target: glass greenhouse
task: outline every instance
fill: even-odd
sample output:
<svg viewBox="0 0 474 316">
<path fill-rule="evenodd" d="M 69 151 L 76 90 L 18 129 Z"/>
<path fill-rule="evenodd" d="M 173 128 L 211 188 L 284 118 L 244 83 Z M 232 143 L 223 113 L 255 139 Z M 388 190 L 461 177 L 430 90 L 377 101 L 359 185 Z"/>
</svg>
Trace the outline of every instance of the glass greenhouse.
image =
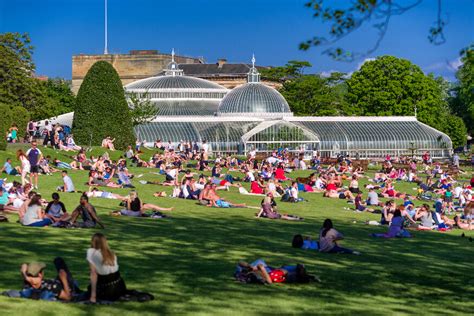
<svg viewBox="0 0 474 316">
<path fill-rule="evenodd" d="M 137 81 L 124 87 L 127 92 L 136 94 L 140 98 L 150 100 L 160 109 L 157 117 L 149 122 L 136 127 L 135 131 L 138 139 L 151 145 L 157 140 L 176 143 L 183 141 L 201 142 L 206 141 L 210 144 L 211 150 L 216 153 L 233 153 L 244 154 L 254 148 L 262 152 L 270 152 L 279 148 L 287 148 L 291 151 L 319 151 L 322 157 L 334 157 L 341 153 L 364 158 L 384 157 L 387 153 L 394 156 L 405 155 L 419 155 L 426 151 L 436 158 L 448 157 L 452 150 L 452 142 L 448 136 L 420 122 L 414 117 L 298 117 L 293 115 L 285 98 L 276 90 L 260 82 L 260 76 L 255 66 L 255 58 L 248 76 L 248 82 L 231 90 L 207 80 L 186 76 L 176 63 L 172 54 L 172 59 L 166 70 L 165 74 Z M 69 113 L 52 120 L 67 125 L 72 125 L 73 113 Z"/>
</svg>

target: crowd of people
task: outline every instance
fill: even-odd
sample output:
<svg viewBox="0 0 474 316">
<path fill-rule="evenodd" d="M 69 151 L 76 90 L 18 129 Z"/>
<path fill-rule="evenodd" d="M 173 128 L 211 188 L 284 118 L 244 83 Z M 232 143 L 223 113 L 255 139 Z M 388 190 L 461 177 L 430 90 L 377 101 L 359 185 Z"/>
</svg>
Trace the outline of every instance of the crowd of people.
<svg viewBox="0 0 474 316">
<path fill-rule="evenodd" d="M 99 156 L 87 155 L 86 151 L 75 144 L 70 132 L 57 125 L 46 124 L 43 144 L 62 150 L 75 151 L 74 155 L 66 161 L 42 155 L 33 133 L 30 140 L 31 147 L 25 152 L 18 150 L 16 164 L 8 157 L 1 170 L 9 176 L 20 176 L 20 181 L 0 181 L 0 211 L 18 214 L 20 223 L 25 226 L 38 227 L 84 228 L 105 227 L 90 200 L 97 198 L 119 200 L 122 208 L 112 212 L 111 215 L 120 216 L 162 218 L 173 209 L 159 206 L 154 203 L 145 203 L 139 198 L 138 183 L 163 188 L 153 193 L 153 198 L 168 196 L 178 199 L 193 200 L 199 205 L 218 208 L 255 208 L 255 217 L 273 220 L 305 220 L 296 214 L 288 214 L 284 209 L 290 209 L 292 203 L 304 203 L 312 199 L 310 194 L 319 195 L 330 203 L 340 205 L 336 200 L 345 201 L 344 208 L 359 213 L 366 212 L 380 215 L 380 220 L 366 221 L 368 225 L 386 226 L 386 233 L 369 233 L 374 238 L 412 237 L 412 230 L 473 230 L 474 203 L 473 194 L 474 178 L 469 182 L 458 181 L 451 168 L 431 160 L 427 152 L 420 163 L 413 159 L 393 159 L 388 155 L 377 172 L 368 172 L 366 168 L 347 156 L 340 156 L 335 160 L 324 164 L 316 151 L 308 162 L 302 153 L 295 155 L 284 149 L 275 150 L 264 158 L 257 159 L 257 152 L 253 149 L 245 159 L 229 155 L 217 155 L 210 159 L 210 146 L 206 143 L 181 141 L 177 146 L 157 140 L 154 145 L 155 153 L 146 158 L 141 150 L 142 142 L 130 145 L 119 159 L 112 160 L 107 152 Z M 110 251 L 103 248 L 105 237 L 95 234 L 93 240 L 94 249 L 89 249 L 87 257 L 91 267 L 91 285 L 88 295 L 92 302 L 98 297 L 97 288 L 101 282 L 121 282 L 116 259 Z M 324 222 L 316 240 L 296 234 L 292 243 L 294 247 L 329 253 L 361 254 L 359 252 L 342 246 L 343 234 L 335 229 L 333 221 L 328 218 Z M 252 264 L 241 262 L 239 268 L 246 278 L 250 276 L 266 283 L 276 282 L 271 269 L 263 262 Z M 62 185 L 58 186 L 49 200 L 37 193 L 40 174 L 49 175 L 61 173 Z M 58 267 L 57 290 L 52 291 L 58 299 L 69 300 L 73 287 L 69 271 Z M 278 268 L 283 279 L 300 278 L 309 279 L 300 267 Z M 226 192 L 231 190 L 262 201 L 256 206 L 226 198 Z M 80 193 L 79 204 L 69 213 L 59 194 Z M 70 169 L 88 173 L 87 182 L 78 186 L 69 175 Z M 163 181 L 140 180 L 142 174 L 133 174 L 128 166 L 159 176 Z M 24 278 L 32 289 L 41 284 L 34 275 L 27 274 L 28 266 L 23 266 Z M 114 138 L 108 137 L 101 143 L 105 150 L 115 151 Z M 132 189 L 127 196 L 112 192 L 119 188 Z M 291 177 L 295 170 L 305 171 L 307 177 Z M 412 187 L 414 191 L 400 190 L 400 187 Z M 462 172 L 458 162 L 454 166 L 458 173 Z M 85 184 L 89 190 L 78 191 Z M 97 255 L 98 248 L 102 249 L 101 256 Z M 301 271 L 291 276 L 291 271 Z"/>
</svg>

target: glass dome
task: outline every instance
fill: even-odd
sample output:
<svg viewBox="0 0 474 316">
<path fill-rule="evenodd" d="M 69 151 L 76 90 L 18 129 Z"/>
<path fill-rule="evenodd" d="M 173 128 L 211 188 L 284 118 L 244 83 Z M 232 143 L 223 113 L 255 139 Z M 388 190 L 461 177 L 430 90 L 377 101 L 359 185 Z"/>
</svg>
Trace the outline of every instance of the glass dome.
<svg viewBox="0 0 474 316">
<path fill-rule="evenodd" d="M 222 100 L 218 111 L 218 115 L 228 115 L 249 114 L 253 114 L 261 116 L 284 116 L 292 115 L 292 113 L 287 102 L 281 94 L 276 90 L 261 83 L 248 83 L 235 88 L 229 92 Z"/>
<path fill-rule="evenodd" d="M 255 66 L 255 58 L 253 55 L 252 62 L 252 67 L 249 72 L 248 75 L 247 83 L 235 88 L 226 95 L 222 100 L 217 114 L 221 116 L 242 115 L 256 115 L 262 117 L 271 117 L 292 116 L 292 113 L 288 104 L 284 97 L 275 89 L 265 85 L 260 82 L 260 75 Z"/>
</svg>

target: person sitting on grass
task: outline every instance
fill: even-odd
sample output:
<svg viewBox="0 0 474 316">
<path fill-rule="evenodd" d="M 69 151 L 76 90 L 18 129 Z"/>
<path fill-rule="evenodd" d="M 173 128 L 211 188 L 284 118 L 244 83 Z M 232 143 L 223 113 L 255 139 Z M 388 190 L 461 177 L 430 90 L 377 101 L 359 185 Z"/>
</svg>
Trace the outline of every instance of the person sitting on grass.
<svg viewBox="0 0 474 316">
<path fill-rule="evenodd" d="M 0 168 L 0 172 L 5 173 L 8 175 L 12 175 L 13 176 L 21 174 L 21 169 L 19 166 L 15 167 L 14 168 L 11 164 L 12 161 L 11 158 L 7 158 L 6 161 L 3 166 L 1 170 Z"/>
<path fill-rule="evenodd" d="M 42 206 L 41 199 L 41 195 L 35 194 L 31 199 L 28 204 L 25 213 L 23 217 L 22 223 L 24 226 L 39 227 L 44 227 L 52 224 L 53 223 L 51 219 L 47 217 L 43 211 Z"/>
<path fill-rule="evenodd" d="M 356 196 L 354 202 L 356 211 L 361 212 L 367 211 L 368 212 L 374 212 L 374 210 L 367 207 L 367 205 L 363 200 L 362 193 L 364 192 L 359 191 Z"/>
<path fill-rule="evenodd" d="M 73 227 L 86 228 L 94 228 L 97 224 L 104 229 L 105 227 L 101 222 L 97 215 L 95 208 L 89 202 L 88 196 L 83 194 L 80 198 L 80 203 L 72 213 L 69 221 L 69 225 Z M 79 222 L 79 216 L 83 220 Z"/>
<path fill-rule="evenodd" d="M 98 300 L 106 300 L 113 301 L 117 300 L 122 296 L 126 294 L 126 285 L 120 274 L 116 255 L 109 247 L 106 237 L 102 233 L 97 233 L 92 236 L 91 247 L 87 251 L 87 259 L 90 269 L 90 284 L 88 288 L 89 299 L 93 304 Z"/>
<path fill-rule="evenodd" d="M 319 235 L 319 240 L 320 252 L 331 253 L 340 253 L 349 254 L 360 255 L 360 252 L 351 250 L 351 249 L 340 247 L 337 242 L 345 238 L 344 236 L 334 228 L 331 219 L 326 219 L 324 222 Z"/>
<path fill-rule="evenodd" d="M 44 271 L 47 265 L 39 262 L 23 263 L 20 270 L 24 283 L 23 289 L 19 292 L 19 296 L 23 298 L 39 299 L 44 300 L 54 300 L 71 301 L 80 291 L 75 282 L 65 262 L 61 257 L 56 257 L 53 262 L 57 271 L 57 277 L 53 279 L 44 279 Z"/>
<path fill-rule="evenodd" d="M 92 186 L 104 186 L 114 188 L 121 188 L 122 186 L 111 181 L 106 181 L 102 178 L 99 175 L 96 170 L 92 170 L 90 171 L 89 172 L 89 176 L 88 180 L 87 185 Z"/>
<path fill-rule="evenodd" d="M 295 203 L 305 201 L 302 197 L 299 197 L 298 183 L 295 181 L 293 181 L 289 190 L 289 201 Z"/>
<path fill-rule="evenodd" d="M 91 246 L 87 251 L 86 257 L 89 264 L 90 274 L 90 283 L 86 295 L 91 303 L 95 303 L 99 300 L 109 301 L 126 300 L 134 296 L 139 302 L 154 300 L 153 295 L 146 293 L 141 293 L 132 290 L 128 290 L 124 281 L 120 274 L 118 262 L 116 254 L 109 247 L 106 237 L 100 233 L 95 233 L 92 237 L 91 242 Z"/>
<path fill-rule="evenodd" d="M 267 193 L 266 197 L 262 200 L 261 204 L 261 208 L 260 212 L 256 215 L 257 218 L 264 217 L 272 219 L 297 220 L 301 220 L 304 219 L 297 216 L 284 214 L 279 214 L 276 210 L 277 206 L 272 193 Z"/>
<path fill-rule="evenodd" d="M 19 209 L 13 206 L 14 205 L 8 205 L 11 203 L 10 201 L 8 192 L 4 191 L 2 187 L 0 185 L 0 212 L 15 213 L 17 213 Z"/>
<path fill-rule="evenodd" d="M 370 236 L 374 237 L 391 238 L 398 237 L 411 237 L 411 235 L 407 231 L 403 229 L 404 221 L 404 217 L 402 217 L 401 211 L 400 209 L 396 209 L 391 220 L 388 232 L 381 234 L 375 234 L 375 233 Z"/>
<path fill-rule="evenodd" d="M 58 193 L 56 193 L 56 192 L 52 194 L 52 201 L 49 202 L 45 209 L 46 217 L 48 218 L 54 222 L 62 221 L 66 221 L 69 217 L 69 215 L 63 202 L 60 201 L 60 197 Z"/>
<path fill-rule="evenodd" d="M 124 201 L 125 205 L 125 209 L 120 211 L 120 215 L 137 217 L 144 216 L 144 211 L 149 210 L 154 212 L 165 211 L 171 211 L 175 208 L 163 208 L 153 204 L 148 203 L 144 203 L 140 200 L 136 191 L 130 191 L 129 195 Z M 115 214 L 117 212 L 114 212 L 114 216 Z"/>
<path fill-rule="evenodd" d="M 65 170 L 62 171 L 63 182 L 63 186 L 59 186 L 57 189 L 57 191 L 72 193 L 76 192 L 75 191 L 75 187 L 72 180 L 68 175 L 68 172 Z"/>
</svg>

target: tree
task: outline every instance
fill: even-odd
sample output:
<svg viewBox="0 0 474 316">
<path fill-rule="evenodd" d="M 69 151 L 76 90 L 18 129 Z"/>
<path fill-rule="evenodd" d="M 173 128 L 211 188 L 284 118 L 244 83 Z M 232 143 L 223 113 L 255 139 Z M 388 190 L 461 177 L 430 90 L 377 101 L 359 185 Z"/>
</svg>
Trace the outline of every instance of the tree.
<svg viewBox="0 0 474 316">
<path fill-rule="evenodd" d="M 297 115 L 323 116 L 338 115 L 342 115 L 346 114 L 347 108 L 343 93 L 340 93 L 340 85 L 331 85 L 329 79 L 321 77 L 317 75 L 306 75 L 292 80 L 290 80 L 284 83 L 282 88 L 280 91 L 288 102 L 292 111 Z"/>
<path fill-rule="evenodd" d="M 382 56 L 373 61 L 368 61 L 346 81 L 347 85 L 347 93 L 346 97 L 355 115 L 380 116 L 390 116 L 395 115 L 400 116 L 415 115 L 416 110 L 418 120 L 448 134 L 459 146 L 461 141 L 466 135 L 461 133 L 465 128 L 464 123 L 452 117 L 447 102 L 447 83 L 441 78 L 435 78 L 431 75 L 425 75 L 420 68 L 409 61 L 391 56 Z M 455 128 L 447 127 L 446 121 L 462 125 Z"/>
<path fill-rule="evenodd" d="M 308 0 L 305 5 L 313 12 L 313 17 L 320 20 L 325 23 L 331 23 L 327 36 L 318 35 L 300 44 L 300 49 L 307 50 L 313 47 L 320 47 L 329 46 L 322 53 L 336 60 L 347 61 L 351 61 L 365 57 L 376 51 L 383 39 L 389 27 L 390 21 L 393 16 L 401 15 L 421 4 L 422 0 L 416 0 L 409 2 L 398 0 L 361 0 L 346 2 L 341 2 L 331 1 L 330 4 L 324 3 L 324 0 Z M 366 25 L 370 25 L 377 31 L 378 36 L 373 46 L 364 52 L 355 52 L 346 50 L 340 46 L 335 46 L 338 41 L 348 36 Z M 428 40 L 435 45 L 440 45 L 445 43 L 444 29 L 446 22 L 442 17 L 442 1 L 438 0 L 438 6 L 437 15 L 434 23 L 429 29 Z"/>
<path fill-rule="evenodd" d="M 27 125 L 30 119 L 30 114 L 24 107 L 18 106 L 16 106 L 11 109 L 11 116 L 12 114 L 11 122 L 12 124 L 16 124 L 18 128 L 18 139 L 24 139 L 27 133 Z"/>
<path fill-rule="evenodd" d="M 33 48 L 30 44 L 30 40 L 28 34 L 10 33 L 0 34 L 0 101 L 11 106 L 16 105 L 21 105 L 28 109 L 33 107 L 36 103 L 37 90 L 38 88 L 36 80 L 32 77 L 35 67 L 32 58 L 32 52 Z"/>
<path fill-rule="evenodd" d="M 291 79 L 297 78 L 302 76 L 305 68 L 313 66 L 309 62 L 305 61 L 298 61 L 294 60 L 290 61 L 284 66 L 266 68 L 260 69 L 261 76 L 267 79 L 277 81 L 285 81 Z"/>
<path fill-rule="evenodd" d="M 461 58 L 462 64 L 459 68 L 456 74 L 458 81 L 457 86 L 453 89 L 455 95 L 450 104 L 454 113 L 462 118 L 467 127 L 469 127 L 469 132 L 474 132 L 474 44 L 461 51 Z"/>
<path fill-rule="evenodd" d="M 70 82 L 60 78 L 51 79 L 51 78 L 45 81 L 36 80 L 39 86 L 38 93 L 38 100 L 35 106 L 30 110 L 32 115 L 35 119 L 44 119 L 60 115 L 66 113 L 74 111 L 75 97 L 70 88 Z"/>
<path fill-rule="evenodd" d="M 458 117 L 454 115 L 447 115 L 443 123 L 441 130 L 448 135 L 451 139 L 454 147 L 460 147 L 466 145 L 467 136 L 466 138 L 467 133 L 467 129 L 462 119 L 463 118 Z"/>
<path fill-rule="evenodd" d="M 157 116 L 159 112 L 159 108 L 152 102 L 148 99 L 146 93 L 139 97 L 135 92 L 130 92 L 126 95 L 129 102 L 130 108 L 130 113 L 134 127 L 135 126 L 146 123 Z"/>
<path fill-rule="evenodd" d="M 117 73 L 111 64 L 104 61 L 99 61 L 94 64 L 88 72 L 79 90 L 75 104 L 75 111 L 73 123 L 73 130 L 76 140 L 81 144 L 85 144 L 100 145 L 103 138 L 110 136 L 116 139 L 115 144 L 117 148 L 126 148 L 127 145 L 134 143 L 135 139 L 130 113 L 121 82 Z"/>
</svg>

